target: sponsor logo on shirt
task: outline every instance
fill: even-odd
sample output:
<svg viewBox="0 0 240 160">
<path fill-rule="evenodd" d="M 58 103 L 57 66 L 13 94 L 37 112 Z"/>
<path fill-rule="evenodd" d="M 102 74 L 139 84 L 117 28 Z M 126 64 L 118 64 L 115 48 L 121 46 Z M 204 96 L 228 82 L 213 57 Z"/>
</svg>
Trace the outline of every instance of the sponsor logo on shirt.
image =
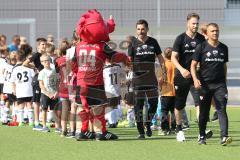
<svg viewBox="0 0 240 160">
<path fill-rule="evenodd" d="M 154 52 L 137 52 L 136 55 L 150 55 L 154 54 Z"/>
<path fill-rule="evenodd" d="M 207 58 L 206 57 L 205 62 L 224 62 L 224 59 L 222 58 Z"/>
<path fill-rule="evenodd" d="M 185 50 L 184 53 L 194 53 L 195 51 L 195 49 L 191 49 L 193 50 Z"/>
<path fill-rule="evenodd" d="M 77 68 L 81 71 L 96 71 L 96 67 L 95 66 L 93 67 L 84 66 Z"/>
</svg>

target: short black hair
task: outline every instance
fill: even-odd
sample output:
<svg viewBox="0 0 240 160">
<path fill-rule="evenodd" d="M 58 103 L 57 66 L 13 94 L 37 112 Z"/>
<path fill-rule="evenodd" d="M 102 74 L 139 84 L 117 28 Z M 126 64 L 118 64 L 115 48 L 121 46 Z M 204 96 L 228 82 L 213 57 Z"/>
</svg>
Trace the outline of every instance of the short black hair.
<svg viewBox="0 0 240 160">
<path fill-rule="evenodd" d="M 142 19 L 141 19 L 137 21 L 136 26 L 137 28 L 137 25 L 145 25 L 146 28 L 148 28 L 148 22 L 146 20 Z"/>
<path fill-rule="evenodd" d="M 44 38 L 42 37 L 38 38 L 37 37 L 36 42 L 40 43 L 38 42 L 46 42 L 48 41 Z"/>
<path fill-rule="evenodd" d="M 192 12 L 194 13 L 189 13 L 187 16 L 187 21 L 188 21 L 192 18 L 197 18 L 199 21 L 200 17 L 197 13 Z"/>
</svg>

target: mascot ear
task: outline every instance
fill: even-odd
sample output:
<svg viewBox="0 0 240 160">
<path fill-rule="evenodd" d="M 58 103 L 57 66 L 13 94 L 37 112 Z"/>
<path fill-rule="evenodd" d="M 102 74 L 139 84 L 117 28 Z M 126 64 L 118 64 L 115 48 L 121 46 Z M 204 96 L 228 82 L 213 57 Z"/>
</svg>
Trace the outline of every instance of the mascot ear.
<svg viewBox="0 0 240 160">
<path fill-rule="evenodd" d="M 76 32 L 79 37 L 84 31 L 85 18 L 83 15 L 80 19 L 76 28 Z"/>
<path fill-rule="evenodd" d="M 110 18 L 107 22 L 107 24 L 108 32 L 111 33 L 115 30 L 115 22 L 113 18 Z"/>
</svg>

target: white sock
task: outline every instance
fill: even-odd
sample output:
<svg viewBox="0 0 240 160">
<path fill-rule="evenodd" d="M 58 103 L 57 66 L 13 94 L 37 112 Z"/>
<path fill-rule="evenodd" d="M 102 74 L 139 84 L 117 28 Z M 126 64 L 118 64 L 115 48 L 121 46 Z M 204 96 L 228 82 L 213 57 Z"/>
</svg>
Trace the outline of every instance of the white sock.
<svg viewBox="0 0 240 160">
<path fill-rule="evenodd" d="M 34 124 L 36 126 L 40 125 L 39 124 L 39 121 L 35 121 Z"/>
<path fill-rule="evenodd" d="M 19 109 L 17 115 L 18 122 L 21 123 L 24 121 L 24 110 L 23 109 Z"/>
<path fill-rule="evenodd" d="M 14 110 L 15 114 L 14 113 L 13 118 L 15 118 L 15 121 L 18 122 L 19 122 L 18 119 L 19 119 L 18 116 L 18 108 L 16 106 Z"/>
<path fill-rule="evenodd" d="M 24 111 L 24 119 L 29 118 L 28 115 L 28 110 L 25 106 Z"/>
<path fill-rule="evenodd" d="M 17 109 L 14 104 L 13 102 L 12 109 L 12 116 L 16 115 L 16 111 Z"/>
<path fill-rule="evenodd" d="M 28 113 L 27 111 L 28 115 L 27 114 L 29 121 L 29 123 L 32 123 L 34 120 L 34 116 L 33 109 L 28 109 Z"/>
<path fill-rule="evenodd" d="M 3 117 L 2 113 L 3 115 L 3 106 L 0 105 L 0 117 L 1 119 Z"/>
<path fill-rule="evenodd" d="M 51 110 L 47 112 L 47 122 L 55 121 L 55 115 L 53 110 Z"/>
<path fill-rule="evenodd" d="M 5 123 L 8 121 L 9 110 L 10 109 L 5 106 L 2 106 L 2 114 L 1 121 Z"/>
<path fill-rule="evenodd" d="M 123 118 L 123 113 L 121 105 L 118 105 L 118 107 L 117 111 L 118 109 L 117 114 L 118 120 L 122 120 Z"/>
<path fill-rule="evenodd" d="M 110 124 L 116 124 L 117 122 L 117 112 L 118 110 L 117 109 L 113 109 L 110 113 L 111 117 L 110 115 L 111 118 L 111 122 L 113 122 Z"/>
</svg>

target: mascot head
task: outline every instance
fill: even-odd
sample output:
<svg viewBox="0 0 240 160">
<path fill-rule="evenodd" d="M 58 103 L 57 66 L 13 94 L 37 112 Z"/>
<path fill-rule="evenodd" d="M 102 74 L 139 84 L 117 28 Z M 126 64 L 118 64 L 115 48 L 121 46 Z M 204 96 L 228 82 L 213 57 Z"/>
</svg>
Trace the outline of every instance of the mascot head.
<svg viewBox="0 0 240 160">
<path fill-rule="evenodd" d="M 101 14 L 95 9 L 94 10 L 90 10 L 82 15 L 77 25 L 76 30 L 77 34 L 80 36 L 81 40 L 91 44 L 97 43 L 103 41 L 107 42 L 107 41 L 111 40 L 109 38 L 109 33 L 113 32 L 115 28 L 115 24 L 113 19 L 110 16 L 110 18 L 105 24 L 105 22 Z"/>
</svg>

